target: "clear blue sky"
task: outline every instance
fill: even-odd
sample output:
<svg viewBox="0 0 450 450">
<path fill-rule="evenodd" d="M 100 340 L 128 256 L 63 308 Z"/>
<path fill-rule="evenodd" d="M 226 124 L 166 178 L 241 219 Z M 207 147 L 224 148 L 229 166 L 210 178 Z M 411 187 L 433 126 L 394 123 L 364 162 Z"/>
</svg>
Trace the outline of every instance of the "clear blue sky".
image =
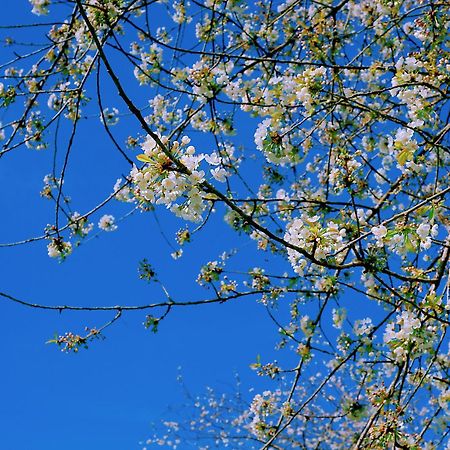
<svg viewBox="0 0 450 450">
<path fill-rule="evenodd" d="M 82 332 L 84 326 L 99 326 L 113 316 L 107 313 L 59 313 L 33 310 L 0 300 L 1 399 L 0 404 L 0 450 L 71 450 L 88 449 L 128 450 L 141 448 L 138 443 L 150 435 L 149 423 L 162 415 L 168 406 L 183 402 L 182 392 L 176 381 L 179 365 L 190 390 L 200 392 L 205 385 L 219 386 L 232 382 L 235 371 L 239 371 L 245 386 L 256 385 L 262 381 L 248 368 L 262 348 L 270 351 L 276 338 L 264 308 L 249 298 L 228 304 L 173 311 L 156 336 L 141 326 L 146 313 L 128 313 L 113 327 L 105 331 L 106 339 L 77 354 L 63 354 L 56 346 L 44 344 L 55 334 L 69 331 Z M 48 258 L 44 241 L 20 247 L 0 249 L 1 279 L 0 290 L 32 302 L 51 304 L 105 305 L 110 304 L 142 304 L 165 299 L 160 289 L 140 281 L 137 275 L 138 261 L 145 257 L 154 265 L 173 297 L 178 300 L 198 297 L 199 290 L 192 281 L 203 263 L 234 247 L 243 247 L 238 266 L 245 270 L 255 264 L 253 247 L 236 236 L 217 215 L 186 251 L 182 260 L 174 261 L 170 256 L 171 250 L 163 239 L 151 214 L 136 214 L 120 223 L 118 232 L 103 234 L 80 247 L 62 264 Z M 50 172 L 52 151 L 36 152 L 21 147 L 0 160 L 0 174 L 3 188 L 0 197 L 0 243 L 8 242 L 42 234 L 44 226 L 53 221 L 54 213 L 52 204 L 39 197 L 43 176 Z M 67 192 L 73 196 L 73 210 L 85 212 L 110 193 L 117 177 L 129 170 L 106 139 L 97 120 L 82 123 L 75 142 L 66 183 Z M 30 15 L 31 8 L 27 0 L 3 0 L 0 25 L 47 20 Z M 183 224 L 162 210 L 158 210 L 158 217 L 169 238 Z M 1 31 L 1 38 L 9 34 L 19 41 L 33 39 L 29 31 Z M 104 212 L 119 216 L 128 210 L 118 203 L 105 207 Z M 0 60 L 5 62 L 11 50 L 1 46 Z M 0 120 L 6 122 L 13 117 L 0 110 Z"/>
</svg>

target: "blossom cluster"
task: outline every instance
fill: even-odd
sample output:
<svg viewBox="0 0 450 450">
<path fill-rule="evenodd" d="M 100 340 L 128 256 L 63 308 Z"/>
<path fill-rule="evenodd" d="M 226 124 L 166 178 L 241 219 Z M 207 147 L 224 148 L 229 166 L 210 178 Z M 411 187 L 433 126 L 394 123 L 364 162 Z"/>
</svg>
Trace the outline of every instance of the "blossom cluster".
<svg viewBox="0 0 450 450">
<path fill-rule="evenodd" d="M 205 194 L 203 185 L 206 179 L 206 173 L 201 167 L 202 160 L 210 166 L 210 175 L 214 180 L 224 183 L 229 173 L 224 166 L 224 159 L 216 152 L 209 154 L 197 154 L 194 146 L 190 145 L 190 137 L 184 136 L 180 142 L 176 141 L 170 142 L 170 151 L 174 158 L 169 157 L 166 148 L 169 144 L 169 139 L 165 136 L 160 137 L 160 144 L 149 134 L 142 145 L 144 153 L 138 156 L 139 160 L 146 164 L 140 169 L 134 166 L 130 174 L 134 187 L 133 194 L 136 199 L 145 203 L 163 204 L 175 214 L 183 219 L 196 222 L 202 220 L 202 215 L 212 197 Z"/>
<path fill-rule="evenodd" d="M 287 226 L 287 230 L 284 238 L 288 243 L 309 253 L 317 260 L 322 260 L 334 252 L 340 250 L 346 233 L 345 228 L 340 228 L 336 222 L 332 221 L 328 222 L 324 228 L 321 224 L 320 216 L 316 215 L 311 217 L 303 213 L 302 216 L 293 220 Z M 304 274 L 304 270 L 307 264 L 307 259 L 299 252 L 292 248 L 288 248 L 287 250 L 290 261 L 296 273 L 301 276 Z"/>
</svg>

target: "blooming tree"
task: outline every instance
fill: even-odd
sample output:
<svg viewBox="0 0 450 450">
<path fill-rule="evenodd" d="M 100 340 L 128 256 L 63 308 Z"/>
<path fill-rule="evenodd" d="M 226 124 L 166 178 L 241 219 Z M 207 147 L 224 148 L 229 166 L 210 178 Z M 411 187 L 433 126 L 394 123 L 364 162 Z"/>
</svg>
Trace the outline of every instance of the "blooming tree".
<svg viewBox="0 0 450 450">
<path fill-rule="evenodd" d="M 108 209 L 115 200 L 143 212 L 165 207 L 186 224 L 175 234 L 179 247 L 172 256 L 182 258 L 182 250 L 214 215 L 220 215 L 231 228 L 245 236 L 270 265 L 254 262 L 244 274 L 232 269 L 238 254 L 209 255 L 207 249 L 200 249 L 210 261 L 199 269 L 197 283 L 205 288 L 205 297 L 196 300 L 167 298 L 151 304 L 82 307 L 30 303 L 3 292 L 4 298 L 33 307 L 51 310 L 110 310 L 114 315 L 110 321 L 81 335 L 70 331 L 52 341 L 66 351 L 76 351 L 100 335 L 130 310 L 145 310 L 145 326 L 156 332 L 162 320 L 170 327 L 170 311 L 187 306 L 229 302 L 250 296 L 265 305 L 280 336 L 278 347 L 283 363 L 265 359 L 264 350 L 251 367 L 271 382 L 272 389 L 253 393 L 248 403 L 239 392 L 224 394 L 208 390 L 205 396 L 193 399 L 192 417 L 183 421 L 177 416 L 159 426 L 147 444 L 179 448 L 289 448 L 420 449 L 449 448 L 450 379 L 448 271 L 450 222 L 448 217 L 449 167 L 450 4 L 433 0 L 299 0 L 250 2 L 242 0 L 58 0 L 30 0 L 35 14 L 58 18 L 43 25 L 48 43 L 2 64 L 1 105 L 14 118 L 1 126 L 2 159 L 24 145 L 32 151 L 53 151 L 52 139 L 61 120 L 70 124 L 63 163 L 45 177 L 41 196 L 55 204 L 55 218 L 40 236 L 1 245 L 12 246 L 40 240 L 47 243 L 48 257 L 65 260 L 94 229 L 120 233 L 116 220 Z M 121 153 L 124 168 L 108 197 L 89 211 L 73 212 L 64 185 L 79 123 L 89 118 L 110 137 L 111 151 Z M 141 279 L 157 279 L 151 264 L 145 259 L 139 265 Z M 114 87 L 107 100 L 114 107 L 105 107 L 104 81 Z M 118 137 L 124 115 L 128 120 L 126 140 Z"/>
</svg>

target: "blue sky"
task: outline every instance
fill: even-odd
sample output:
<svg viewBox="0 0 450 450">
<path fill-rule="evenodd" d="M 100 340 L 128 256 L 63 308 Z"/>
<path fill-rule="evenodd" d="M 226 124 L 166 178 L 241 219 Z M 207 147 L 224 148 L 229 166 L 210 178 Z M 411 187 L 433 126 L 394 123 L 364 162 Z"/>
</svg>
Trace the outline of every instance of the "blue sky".
<svg viewBox="0 0 450 450">
<path fill-rule="evenodd" d="M 233 303 L 173 311 L 155 336 L 143 327 L 145 312 L 126 313 L 117 324 L 106 331 L 106 339 L 92 344 L 89 350 L 74 354 L 63 354 L 56 346 L 44 344 L 57 332 L 61 334 L 67 331 L 82 332 L 85 326 L 98 326 L 112 318 L 111 313 L 60 313 L 32 310 L 1 299 L 0 328 L 1 332 L 0 351 L 2 361 L 0 415 L 1 423 L 0 448 L 6 450 L 108 449 L 117 450 L 140 448 L 139 443 L 151 434 L 149 423 L 162 415 L 168 406 L 184 402 L 182 391 L 176 380 L 179 366 L 191 392 L 201 392 L 205 385 L 217 386 L 232 382 L 235 371 L 239 372 L 245 386 L 257 385 L 263 381 L 247 368 L 262 348 L 270 351 L 275 342 L 275 335 L 264 307 L 247 298 Z M 169 256 L 172 251 L 162 237 L 152 214 L 137 213 L 120 223 L 117 232 L 102 234 L 79 247 L 63 264 L 48 258 L 44 241 L 18 247 L 0 249 L 1 290 L 22 299 L 38 303 L 87 305 L 138 304 L 164 300 L 164 295 L 157 285 L 148 285 L 137 278 L 138 261 L 145 257 L 152 263 L 173 297 L 178 300 L 198 297 L 199 289 L 193 281 L 201 265 L 228 249 L 242 248 L 239 264 L 244 271 L 256 264 L 253 246 L 229 229 L 218 214 L 185 250 L 185 256 L 177 262 Z M 40 152 L 19 148 L 0 160 L 0 172 L 3 188 L 0 198 L 0 242 L 4 243 L 42 234 L 44 226 L 54 219 L 53 205 L 39 196 L 43 177 L 51 171 L 52 149 Z M 85 212 L 110 193 L 117 177 L 128 170 L 105 136 L 97 120 L 82 122 L 75 142 L 66 183 L 67 192 L 73 196 L 73 210 Z M 3 0 L 0 25 L 47 20 L 32 16 L 27 0 Z M 169 239 L 182 224 L 162 209 L 156 213 Z M 35 39 L 29 30 L 9 31 L 0 30 L 1 38 L 10 35 L 19 40 Z M 129 210 L 123 205 L 115 203 L 107 206 L 104 211 L 120 217 Z M 0 61 L 5 61 L 10 56 L 10 49 L 1 46 Z M 13 117 L 0 110 L 0 119 L 5 123 Z M 104 106 L 114 106 L 106 101 Z"/>
</svg>

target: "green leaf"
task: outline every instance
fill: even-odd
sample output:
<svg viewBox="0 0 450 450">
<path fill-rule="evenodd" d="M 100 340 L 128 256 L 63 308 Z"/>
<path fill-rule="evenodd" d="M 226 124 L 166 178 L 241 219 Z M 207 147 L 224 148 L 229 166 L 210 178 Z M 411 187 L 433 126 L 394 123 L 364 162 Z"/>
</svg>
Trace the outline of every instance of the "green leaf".
<svg viewBox="0 0 450 450">
<path fill-rule="evenodd" d="M 413 154 L 411 150 L 403 150 L 398 154 L 397 159 L 398 162 L 402 167 L 407 161 L 412 160 L 413 156 Z"/>
<path fill-rule="evenodd" d="M 435 216 L 435 210 L 434 205 L 432 205 L 429 212 L 428 216 L 431 221 Z"/>
<path fill-rule="evenodd" d="M 146 163 L 151 163 L 152 161 L 147 155 L 143 154 L 138 154 L 136 158 L 140 161 Z"/>
<path fill-rule="evenodd" d="M 405 234 L 405 246 L 407 250 L 408 251 L 412 253 L 416 252 L 417 248 L 414 246 L 409 237 L 409 234 Z"/>
</svg>

